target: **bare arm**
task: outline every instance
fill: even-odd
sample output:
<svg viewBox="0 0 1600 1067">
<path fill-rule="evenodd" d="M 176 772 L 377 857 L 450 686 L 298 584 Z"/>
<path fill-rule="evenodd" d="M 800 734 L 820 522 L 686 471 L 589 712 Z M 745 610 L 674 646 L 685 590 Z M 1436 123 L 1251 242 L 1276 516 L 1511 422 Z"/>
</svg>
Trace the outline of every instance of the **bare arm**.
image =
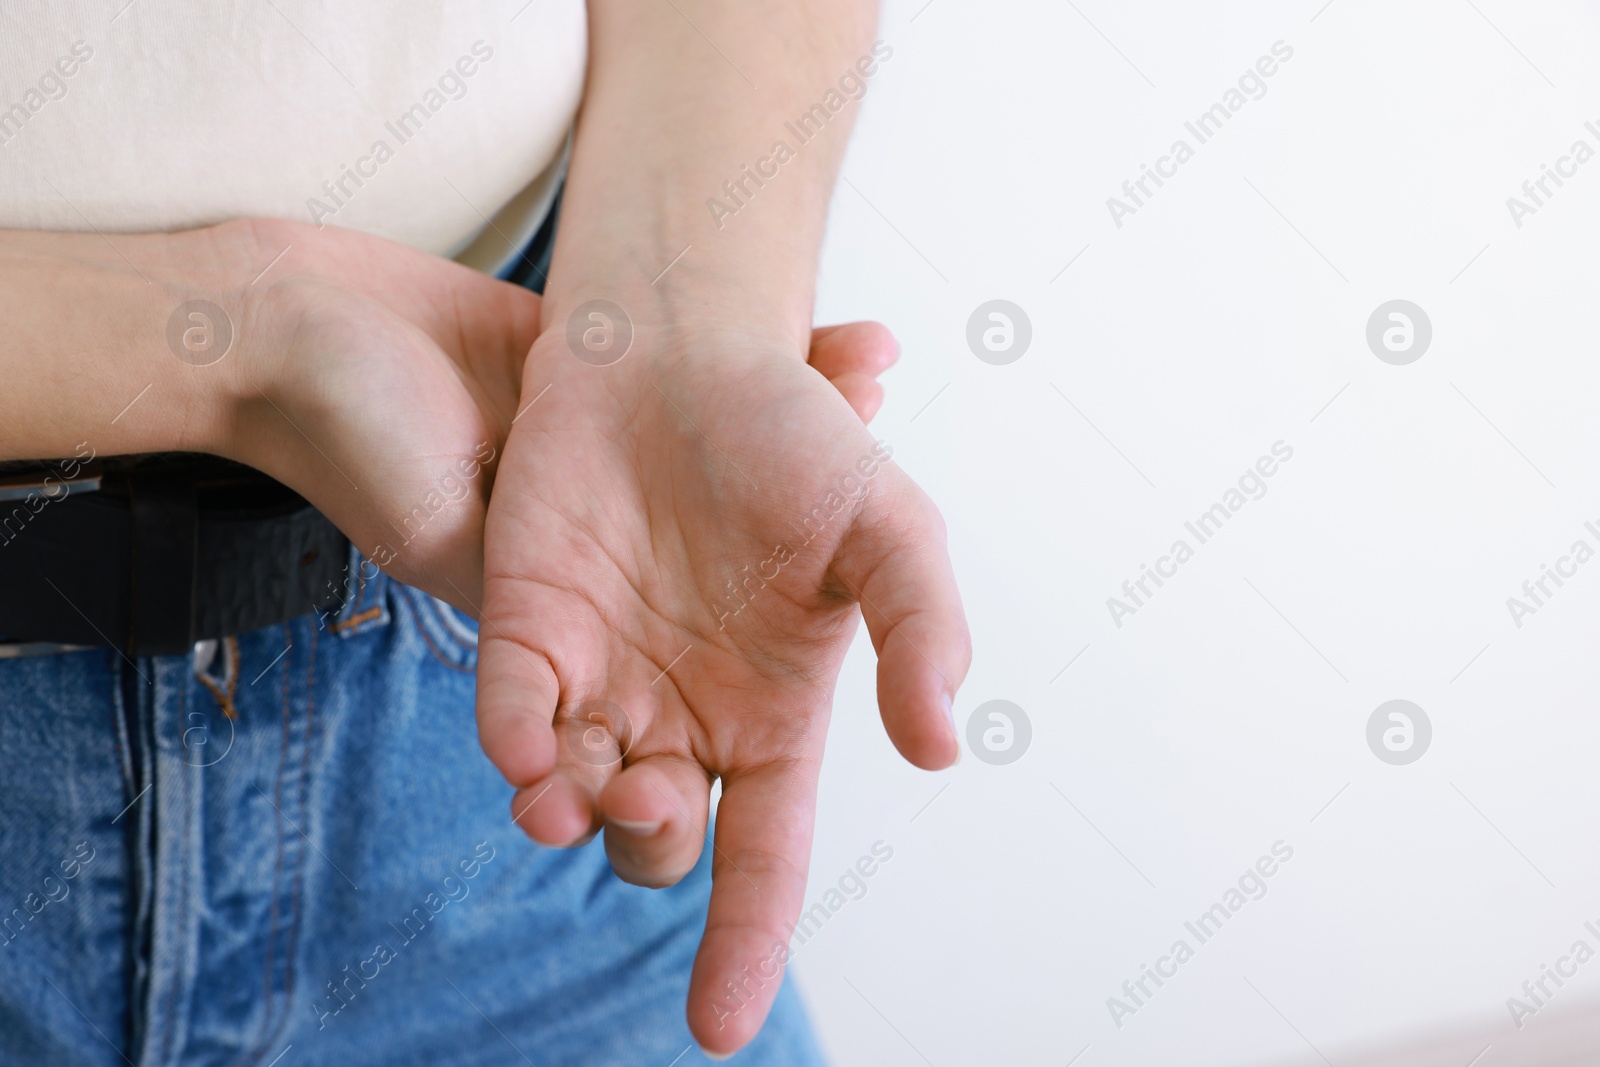
<svg viewBox="0 0 1600 1067">
<path fill-rule="evenodd" d="M 816 267 L 826 209 L 854 118 L 855 102 L 887 46 L 872 54 L 877 5 L 859 0 L 748 3 L 737 0 L 664 0 L 654 3 L 596 0 L 590 4 L 591 63 L 547 299 L 550 324 L 561 324 L 574 304 L 592 297 L 609 298 L 645 321 L 704 324 L 785 338 L 798 356 L 810 331 Z"/>
<path fill-rule="evenodd" d="M 724 1056 L 755 1037 L 778 991 L 806 884 L 820 762 L 838 669 L 863 616 L 878 656 L 878 708 L 890 737 L 907 760 L 928 770 L 950 766 L 960 752 L 950 709 L 971 653 L 939 512 L 804 360 L 824 216 L 863 80 L 890 51 L 873 52 L 873 6 L 851 0 L 749 3 L 730 0 L 592 1 L 591 66 L 539 338 L 524 368 L 524 404 L 536 404 L 511 432 L 485 529 L 485 594 L 478 677 L 478 720 L 482 747 L 514 787 L 513 816 L 531 837 L 552 847 L 581 844 L 603 830 L 609 859 L 622 878 L 651 887 L 675 883 L 693 867 L 706 843 L 710 786 L 721 779 L 710 907 L 687 998 L 689 1027 L 704 1049 Z M 618 304 L 634 326 L 632 348 L 588 351 L 588 300 Z"/>
<path fill-rule="evenodd" d="M 165 343 L 167 321 L 186 297 L 243 289 L 250 278 L 229 279 L 230 267 L 243 270 L 248 234 L 238 229 L 185 234 L 117 236 L 115 246 L 97 234 L 0 231 L 0 382 L 0 460 L 68 456 L 84 440 L 100 455 L 176 450 L 219 451 L 228 435 L 227 421 L 240 381 L 241 360 L 219 368 L 202 368 L 177 359 Z"/>
<path fill-rule="evenodd" d="M 170 235 L 0 232 L 0 458 L 11 460 L 189 450 L 225 456 L 266 472 L 309 499 L 391 574 L 465 606 L 481 582 L 481 534 L 492 471 L 513 413 L 523 356 L 538 330 L 538 297 L 431 255 L 355 233 L 271 220 L 244 220 Z M 437 498 L 444 480 L 469 487 L 414 535 L 401 533 L 417 507 Z"/>
</svg>

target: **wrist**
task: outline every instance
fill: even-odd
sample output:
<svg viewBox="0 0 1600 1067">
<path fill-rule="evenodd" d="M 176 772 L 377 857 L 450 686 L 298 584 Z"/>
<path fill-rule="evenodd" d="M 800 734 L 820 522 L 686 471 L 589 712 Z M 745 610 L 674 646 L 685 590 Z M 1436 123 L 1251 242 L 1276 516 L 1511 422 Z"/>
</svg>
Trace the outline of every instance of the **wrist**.
<svg viewBox="0 0 1600 1067">
<path fill-rule="evenodd" d="M 295 272 L 278 260 L 287 249 L 301 267 L 312 250 L 295 224 L 253 219 L 234 221 L 180 235 L 188 268 L 166 284 L 171 312 L 165 346 L 181 382 L 191 433 L 186 450 L 209 452 L 262 468 L 263 450 L 282 447 L 275 434 L 261 432 L 274 421 L 265 413 L 293 405 L 282 370 L 294 312 L 292 306 L 297 287 L 289 280 Z"/>
<path fill-rule="evenodd" d="M 168 253 L 182 265 L 162 279 L 167 315 L 161 339 L 175 408 L 183 414 L 178 449 L 223 455 L 256 466 L 247 412 L 274 394 L 275 368 L 281 360 L 282 291 L 264 271 L 292 240 L 275 222 L 244 220 L 174 235 Z"/>
<path fill-rule="evenodd" d="M 691 200 L 695 210 L 685 213 L 682 203 L 659 203 L 655 211 L 625 219 L 597 205 L 586 209 L 586 197 L 569 183 L 544 302 L 543 319 L 546 330 L 564 330 L 572 313 L 589 300 L 605 299 L 624 309 L 639 336 L 683 330 L 741 334 L 779 341 L 800 360 L 806 358 L 812 321 L 820 229 L 803 211 L 783 212 L 775 202 L 769 215 L 737 229 L 718 230 Z"/>
<path fill-rule="evenodd" d="M 3 459 L 50 458 L 70 454 L 85 442 L 99 456 L 161 451 L 205 451 L 228 455 L 235 412 L 253 371 L 253 360 L 243 358 L 257 301 L 241 293 L 253 275 L 242 271 L 247 242 L 237 226 L 175 234 L 101 235 L 21 231 L 0 234 L 0 317 L 9 327 L 0 344 L 0 369 L 10 384 L 0 397 L 0 424 L 5 426 Z"/>
<path fill-rule="evenodd" d="M 625 387 L 630 380 L 647 395 L 650 381 L 659 381 L 679 367 L 703 360 L 723 363 L 732 355 L 761 356 L 781 362 L 806 363 L 809 349 L 797 340 L 791 324 L 767 315 L 742 313 L 743 309 L 720 304 L 712 299 L 692 299 L 686 294 L 630 293 L 618 287 L 595 287 L 543 305 L 542 336 L 531 352 L 522 375 L 524 405 L 556 377 Z"/>
<path fill-rule="evenodd" d="M 710 339 L 780 352 L 803 363 L 807 357 L 812 317 L 812 287 L 809 279 L 778 287 L 760 283 L 761 263 L 750 263 L 741 271 L 727 269 L 725 264 L 691 261 L 698 249 L 691 249 L 661 278 L 635 277 L 641 257 L 619 257 L 606 266 L 589 259 L 580 265 L 560 262 L 554 267 L 542 308 L 543 333 L 555 336 L 587 362 L 574 346 L 583 346 L 585 336 L 604 337 L 606 330 L 628 331 L 632 338 L 628 354 L 619 366 L 643 354 L 688 353 Z M 599 327 L 600 333 L 588 335 L 590 327 Z"/>
</svg>

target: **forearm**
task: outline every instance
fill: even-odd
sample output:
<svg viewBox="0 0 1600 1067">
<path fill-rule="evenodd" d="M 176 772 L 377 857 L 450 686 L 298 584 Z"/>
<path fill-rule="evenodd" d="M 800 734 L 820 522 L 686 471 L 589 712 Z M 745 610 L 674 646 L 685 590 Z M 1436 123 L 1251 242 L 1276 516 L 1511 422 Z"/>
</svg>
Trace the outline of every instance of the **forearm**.
<svg viewBox="0 0 1600 1067">
<path fill-rule="evenodd" d="M 228 397 L 239 388 L 241 366 L 197 366 L 174 355 L 167 340 L 169 320 L 181 304 L 192 298 L 219 300 L 223 252 L 212 230 L 170 235 L 118 235 L 114 246 L 98 234 L 0 231 L 0 447 L 0 460 L 70 457 L 85 441 L 97 456 L 174 450 L 217 451 L 227 435 Z M 234 300 L 228 312 L 236 329 L 245 301 Z M 236 293 L 249 278 L 232 283 Z"/>
<path fill-rule="evenodd" d="M 855 0 L 755 3 L 738 0 L 672 0 L 642 5 L 621 0 L 591 0 L 589 81 L 579 122 L 547 300 L 549 326 L 560 329 L 564 313 L 584 300 L 601 297 L 619 302 L 634 318 L 698 322 L 740 330 L 779 331 L 802 359 L 808 346 L 816 265 L 826 210 L 859 97 L 880 59 L 872 55 L 876 5 Z"/>
</svg>

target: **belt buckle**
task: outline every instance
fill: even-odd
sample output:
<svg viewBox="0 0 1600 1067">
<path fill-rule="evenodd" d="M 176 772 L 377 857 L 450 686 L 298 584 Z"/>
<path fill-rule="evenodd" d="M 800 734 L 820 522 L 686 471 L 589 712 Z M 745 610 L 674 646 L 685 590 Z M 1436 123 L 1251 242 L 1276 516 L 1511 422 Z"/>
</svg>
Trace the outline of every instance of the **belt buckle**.
<svg viewBox="0 0 1600 1067">
<path fill-rule="evenodd" d="M 93 646 L 67 644 L 50 642 L 0 641 L 0 661 L 90 650 Z"/>
<path fill-rule="evenodd" d="M 20 501 L 36 495 L 52 501 L 59 500 L 74 492 L 96 492 L 102 487 L 103 469 L 99 460 L 84 462 L 64 461 L 62 467 L 73 465 L 79 469 L 71 476 L 65 475 L 60 467 L 0 475 L 0 502 Z M 58 486 L 60 491 L 52 492 Z"/>
</svg>

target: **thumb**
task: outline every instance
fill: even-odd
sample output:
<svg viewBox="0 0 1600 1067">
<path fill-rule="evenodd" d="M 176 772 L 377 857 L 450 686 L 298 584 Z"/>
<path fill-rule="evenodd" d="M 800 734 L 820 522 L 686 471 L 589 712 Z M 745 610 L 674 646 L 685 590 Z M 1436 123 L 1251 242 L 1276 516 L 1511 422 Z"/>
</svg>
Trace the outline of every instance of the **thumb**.
<svg viewBox="0 0 1600 1067">
<path fill-rule="evenodd" d="M 960 740 L 953 721 L 952 701 L 971 663 L 971 640 L 948 553 L 944 520 L 929 497 L 895 466 L 886 468 L 839 546 L 831 572 L 859 604 L 878 658 L 877 684 L 880 713 L 895 748 L 912 764 L 930 770 L 951 766 L 960 756 Z"/>
</svg>

